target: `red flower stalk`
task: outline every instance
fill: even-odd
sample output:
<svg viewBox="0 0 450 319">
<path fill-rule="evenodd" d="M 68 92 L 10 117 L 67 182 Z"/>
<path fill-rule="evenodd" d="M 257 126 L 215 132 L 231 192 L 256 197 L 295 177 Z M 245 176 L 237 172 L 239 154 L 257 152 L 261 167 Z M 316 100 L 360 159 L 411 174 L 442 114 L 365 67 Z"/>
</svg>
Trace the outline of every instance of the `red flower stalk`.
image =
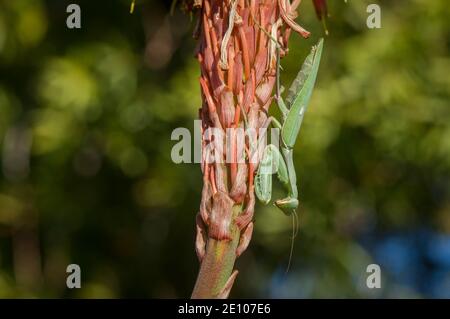
<svg viewBox="0 0 450 319">
<path fill-rule="evenodd" d="M 253 178 L 258 165 L 257 161 L 250 160 L 252 147 L 249 137 L 243 141 L 247 156 L 239 162 L 239 139 L 236 133 L 227 134 L 226 130 L 232 128 L 254 129 L 256 132 L 266 124 L 268 110 L 273 98 L 272 93 L 276 79 L 277 65 L 277 46 L 281 57 L 288 52 L 288 40 L 292 29 L 307 38 L 310 33 L 294 22 L 297 15 L 296 9 L 301 0 L 276 0 L 198 0 L 194 3 L 201 8 L 196 33 L 199 38 L 199 43 L 196 54 L 201 69 L 200 82 L 203 103 L 199 112 L 203 130 L 202 151 L 203 190 L 197 222 L 196 251 L 201 264 L 199 273 L 192 298 L 227 298 L 237 274 L 237 270 L 233 271 L 235 259 L 246 249 L 252 236 L 255 199 Z M 231 161 L 224 161 L 228 154 L 220 145 L 230 145 Z"/>
</svg>

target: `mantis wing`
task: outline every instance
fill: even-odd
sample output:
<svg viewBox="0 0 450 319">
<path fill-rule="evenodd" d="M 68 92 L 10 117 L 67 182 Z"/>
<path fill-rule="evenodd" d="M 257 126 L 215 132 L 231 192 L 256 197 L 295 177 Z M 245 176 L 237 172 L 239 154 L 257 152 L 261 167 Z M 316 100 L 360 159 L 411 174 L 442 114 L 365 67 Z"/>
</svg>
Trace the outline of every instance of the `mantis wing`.
<svg viewBox="0 0 450 319">
<path fill-rule="evenodd" d="M 294 145 L 296 140 L 302 123 L 303 117 L 311 97 L 318 71 L 323 45 L 323 39 L 321 39 L 317 45 L 313 47 L 310 53 L 306 59 L 299 73 L 290 88 L 287 100 L 288 106 L 290 109 L 282 129 L 282 137 L 283 141 L 288 148 L 292 148 Z"/>
</svg>

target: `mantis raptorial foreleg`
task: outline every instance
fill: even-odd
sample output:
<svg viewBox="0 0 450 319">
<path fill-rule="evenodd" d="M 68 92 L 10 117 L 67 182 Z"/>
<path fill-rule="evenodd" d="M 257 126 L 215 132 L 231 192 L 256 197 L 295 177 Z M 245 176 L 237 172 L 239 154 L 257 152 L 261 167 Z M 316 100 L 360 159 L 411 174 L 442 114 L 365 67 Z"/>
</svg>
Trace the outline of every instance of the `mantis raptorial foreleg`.
<svg viewBox="0 0 450 319">
<path fill-rule="evenodd" d="M 269 144 L 264 150 L 263 156 L 258 168 L 258 171 L 255 178 L 255 192 L 259 200 L 265 204 L 269 203 L 271 199 L 272 185 L 272 175 L 276 172 L 278 178 L 282 184 L 288 187 L 289 183 L 289 178 L 288 173 L 285 162 L 282 155 L 276 147 L 272 144 Z"/>
<path fill-rule="evenodd" d="M 265 204 L 269 203 L 271 199 L 272 189 L 272 176 L 275 172 L 278 179 L 288 192 L 288 196 L 286 198 L 275 201 L 275 205 L 288 215 L 294 213 L 298 205 L 298 193 L 296 183 L 296 177 L 292 159 L 292 151 L 282 147 L 283 155 L 273 144 L 269 144 L 264 150 L 262 159 L 259 165 L 258 171 L 255 178 L 255 192 L 259 200 Z"/>
</svg>

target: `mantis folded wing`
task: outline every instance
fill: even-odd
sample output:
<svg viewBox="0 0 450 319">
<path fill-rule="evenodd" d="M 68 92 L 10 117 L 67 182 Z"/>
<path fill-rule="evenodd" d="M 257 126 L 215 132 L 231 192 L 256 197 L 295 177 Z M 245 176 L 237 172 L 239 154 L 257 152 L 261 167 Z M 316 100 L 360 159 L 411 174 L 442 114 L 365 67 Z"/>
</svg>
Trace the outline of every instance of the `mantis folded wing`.
<svg viewBox="0 0 450 319">
<path fill-rule="evenodd" d="M 293 148 L 297 139 L 306 109 L 310 100 L 315 83 L 320 62 L 323 45 L 323 39 L 320 39 L 319 43 L 312 48 L 290 88 L 285 102 L 277 93 L 277 103 L 283 118 L 281 123 L 274 118 L 270 118 L 272 124 L 281 129 L 281 153 L 275 146 L 271 144 L 266 147 L 255 178 L 255 192 L 259 200 L 265 204 L 269 203 L 271 199 L 272 187 L 272 174 L 277 171 L 277 176 L 288 192 L 287 198 L 276 200 L 275 205 L 287 215 L 294 214 L 298 205 L 298 192 L 296 182 L 296 174 L 293 162 Z M 280 67 L 278 59 L 278 73 Z M 279 86 L 276 91 L 279 92 Z"/>
</svg>

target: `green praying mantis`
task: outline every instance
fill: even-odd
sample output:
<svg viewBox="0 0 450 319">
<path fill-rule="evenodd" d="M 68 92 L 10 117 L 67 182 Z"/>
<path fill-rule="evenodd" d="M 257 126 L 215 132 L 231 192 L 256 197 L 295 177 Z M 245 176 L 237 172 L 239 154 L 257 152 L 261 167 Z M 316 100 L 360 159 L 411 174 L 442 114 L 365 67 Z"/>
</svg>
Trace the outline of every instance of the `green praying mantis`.
<svg viewBox="0 0 450 319">
<path fill-rule="evenodd" d="M 320 39 L 317 45 L 312 47 L 311 51 L 305 60 L 298 74 L 291 85 L 285 103 L 281 96 L 279 81 L 279 73 L 280 69 L 279 60 L 279 53 L 277 60 L 277 86 L 276 101 L 282 115 L 282 123 L 273 117 L 268 117 L 267 126 L 271 123 L 277 128 L 281 130 L 281 152 L 272 144 L 267 145 L 264 150 L 255 178 L 255 192 L 258 198 L 262 203 L 267 204 L 270 202 L 272 194 L 272 175 L 276 172 L 277 177 L 287 191 L 287 197 L 274 201 L 275 205 L 284 213 L 288 215 L 296 214 L 296 210 L 299 204 L 296 173 L 293 161 L 293 148 L 297 139 L 303 119 L 305 113 L 312 94 L 316 79 L 321 57 L 323 45 L 323 39 Z"/>
</svg>

